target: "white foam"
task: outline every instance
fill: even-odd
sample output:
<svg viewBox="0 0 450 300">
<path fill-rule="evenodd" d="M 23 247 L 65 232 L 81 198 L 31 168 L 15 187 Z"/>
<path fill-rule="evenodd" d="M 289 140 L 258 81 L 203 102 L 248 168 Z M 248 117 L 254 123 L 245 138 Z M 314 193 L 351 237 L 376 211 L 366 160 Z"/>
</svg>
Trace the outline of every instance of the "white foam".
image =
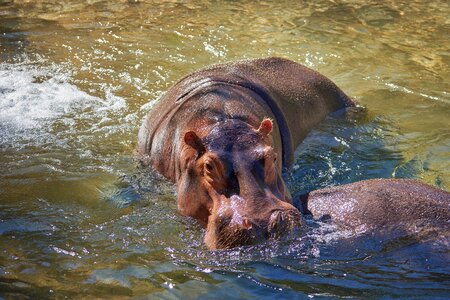
<svg viewBox="0 0 450 300">
<path fill-rule="evenodd" d="M 70 74 L 54 67 L 37 67 L 31 64 L 11 64 L 1 63 L 0 68 L 0 144 L 11 139 L 16 140 L 21 137 L 28 139 L 42 139 L 42 135 L 48 135 L 51 126 L 57 121 L 69 126 L 73 126 L 75 118 L 88 119 L 92 117 L 105 117 L 111 113 L 120 111 L 127 107 L 124 99 L 114 95 L 110 89 L 104 88 L 105 99 L 89 95 L 70 82 Z"/>
</svg>

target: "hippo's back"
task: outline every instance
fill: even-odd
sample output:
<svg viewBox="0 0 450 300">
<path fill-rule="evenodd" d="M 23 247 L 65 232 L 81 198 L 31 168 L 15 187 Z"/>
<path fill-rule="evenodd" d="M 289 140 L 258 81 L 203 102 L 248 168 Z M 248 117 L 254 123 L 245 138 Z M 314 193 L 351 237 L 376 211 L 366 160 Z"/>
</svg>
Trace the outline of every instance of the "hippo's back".
<svg viewBox="0 0 450 300">
<path fill-rule="evenodd" d="M 324 76 L 314 71 L 292 61 L 280 58 L 265 58 L 227 63 L 214 65 L 201 69 L 186 76 L 169 89 L 150 112 L 139 133 L 139 140 L 138 149 L 141 154 L 149 153 L 155 131 L 185 102 L 214 85 L 237 87 L 257 94 L 264 104 L 270 107 L 283 139 L 283 159 L 285 167 L 291 165 L 293 158 L 293 151 L 313 127 L 321 121 L 331 112 L 350 106 L 354 106 L 353 101 L 348 97 L 332 82 Z"/>
<path fill-rule="evenodd" d="M 230 63 L 214 65 L 200 70 L 182 79 L 179 83 L 183 90 L 188 90 L 195 86 L 195 82 L 205 82 L 205 77 L 215 82 L 220 81 L 249 88 L 259 94 L 271 107 L 276 118 L 284 118 L 289 127 L 293 147 L 297 146 L 304 138 L 312 127 L 319 123 L 328 114 L 345 107 L 355 106 L 355 103 L 330 80 L 319 73 L 297 63 L 287 59 L 272 57 L 270 58 L 247 60 Z"/>
</svg>

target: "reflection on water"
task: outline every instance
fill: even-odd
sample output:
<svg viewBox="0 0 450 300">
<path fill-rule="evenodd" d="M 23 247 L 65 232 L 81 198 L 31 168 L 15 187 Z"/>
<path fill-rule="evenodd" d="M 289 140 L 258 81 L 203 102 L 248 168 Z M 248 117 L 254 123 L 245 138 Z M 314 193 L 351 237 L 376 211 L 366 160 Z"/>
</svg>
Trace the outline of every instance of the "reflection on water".
<svg viewBox="0 0 450 300">
<path fill-rule="evenodd" d="M 289 187 L 295 195 L 322 187 L 378 177 L 416 178 L 444 189 L 449 189 L 449 128 L 450 113 L 448 37 L 450 9 L 445 1 L 368 1 L 357 3 L 350 1 L 306 1 L 294 4 L 290 1 L 253 2 L 99 1 L 59 1 L 54 3 L 37 1 L 1 1 L 0 10 L 0 296 L 40 298 L 70 296 L 106 297 L 115 296 L 177 298 L 221 297 L 242 298 L 282 297 L 286 298 L 347 296 L 352 297 L 446 297 L 448 293 L 448 238 L 437 234 L 419 242 L 417 236 L 380 236 L 374 233 L 357 236 L 311 220 L 305 230 L 278 242 L 224 251 L 208 252 L 201 243 L 203 231 L 194 221 L 177 215 L 173 187 L 158 176 L 137 166 L 133 158 L 138 126 L 155 100 L 180 77 L 204 65 L 231 60 L 275 55 L 290 58 L 325 74 L 366 108 L 345 116 L 330 118 L 310 134 L 298 151 L 295 165 L 289 175 Z"/>
</svg>

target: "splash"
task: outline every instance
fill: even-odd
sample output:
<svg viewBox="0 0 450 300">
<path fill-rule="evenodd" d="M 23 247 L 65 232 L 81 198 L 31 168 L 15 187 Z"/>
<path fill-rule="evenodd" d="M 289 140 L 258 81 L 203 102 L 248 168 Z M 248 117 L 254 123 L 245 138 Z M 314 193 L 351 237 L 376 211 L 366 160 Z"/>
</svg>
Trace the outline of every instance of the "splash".
<svg viewBox="0 0 450 300">
<path fill-rule="evenodd" d="M 61 66 L 39 67 L 29 64 L 13 64 L 1 63 L 0 71 L 0 145 L 9 144 L 15 141 L 15 147 L 20 147 L 20 141 L 27 140 L 36 146 L 52 140 L 51 133 L 52 128 L 57 123 L 69 128 L 76 126 L 76 120 L 97 118 L 104 119 L 108 114 L 124 110 L 127 106 L 124 99 L 113 94 L 110 90 L 105 90 L 105 99 L 89 95 L 71 83 L 71 76 L 69 72 L 62 70 Z"/>
</svg>

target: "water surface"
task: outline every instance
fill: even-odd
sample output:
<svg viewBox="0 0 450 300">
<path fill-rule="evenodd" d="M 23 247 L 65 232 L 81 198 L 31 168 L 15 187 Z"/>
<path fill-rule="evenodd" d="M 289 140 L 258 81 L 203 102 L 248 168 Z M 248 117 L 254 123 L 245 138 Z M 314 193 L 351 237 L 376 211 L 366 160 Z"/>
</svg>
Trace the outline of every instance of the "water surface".
<svg viewBox="0 0 450 300">
<path fill-rule="evenodd" d="M 363 106 L 362 110 L 347 117 L 331 118 L 312 132 L 298 150 L 296 162 L 289 176 L 289 187 L 294 195 L 323 187 L 372 178 L 414 178 L 446 190 L 450 190 L 450 123 L 449 65 L 450 8 L 447 1 L 307 1 L 295 4 L 291 1 L 196 1 L 81 1 L 29 2 L 0 0 L 0 297 L 59 298 L 67 297 L 208 298 L 260 298 L 397 297 L 446 298 L 450 291 L 449 245 L 443 236 L 420 242 L 415 236 L 379 237 L 375 232 L 359 236 L 310 220 L 304 235 L 288 237 L 283 241 L 225 251 L 209 252 L 201 243 L 203 231 L 194 221 L 177 214 L 173 187 L 155 174 L 138 167 L 133 156 L 139 125 L 156 99 L 182 76 L 208 64 L 246 58 L 255 58 L 275 55 L 292 59 L 326 75 Z"/>
</svg>

